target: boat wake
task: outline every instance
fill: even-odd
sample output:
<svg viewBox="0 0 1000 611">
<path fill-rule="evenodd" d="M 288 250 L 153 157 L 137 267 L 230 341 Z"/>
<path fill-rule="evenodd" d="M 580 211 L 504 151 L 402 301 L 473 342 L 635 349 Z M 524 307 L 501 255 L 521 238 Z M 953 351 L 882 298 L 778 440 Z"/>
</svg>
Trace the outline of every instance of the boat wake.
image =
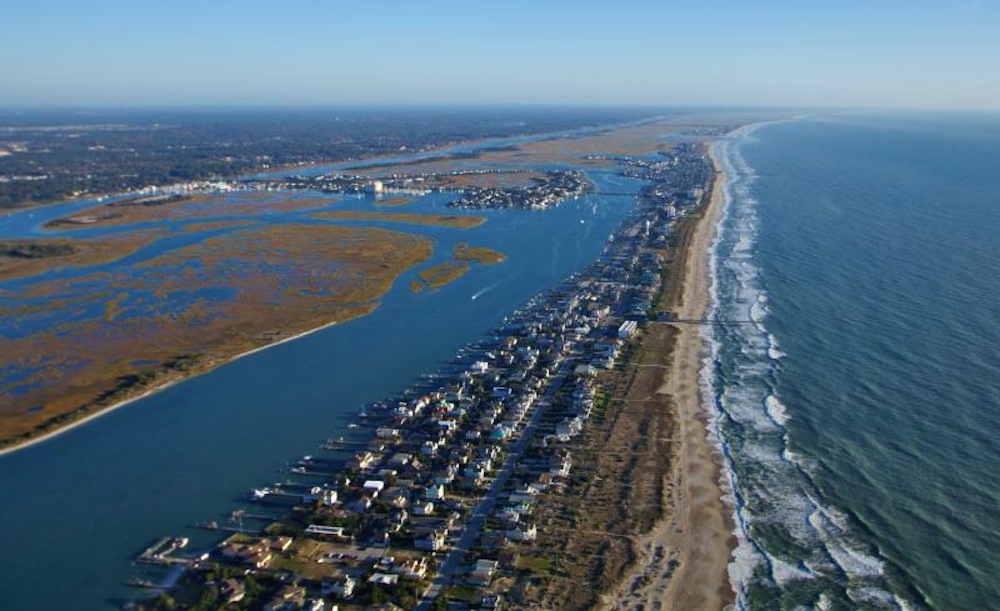
<svg viewBox="0 0 1000 611">
<path fill-rule="evenodd" d="M 475 300 L 490 291 L 491 291 L 497 287 L 499 283 L 495 283 L 482 289 L 471 296 L 471 300 Z"/>
<path fill-rule="evenodd" d="M 844 513 L 827 505 L 815 483 L 814 470 L 804 457 L 789 448 L 789 424 L 794 420 L 795 408 L 782 402 L 780 387 L 781 361 L 786 358 L 774 333 L 768 331 L 769 299 L 755 259 L 758 225 L 757 202 L 750 192 L 756 176 L 740 154 L 739 146 L 751 140 L 752 127 L 714 144 L 713 154 L 726 172 L 724 215 L 712 249 L 710 268 L 712 280 L 709 320 L 751 320 L 751 325 L 704 325 L 701 332 L 707 347 L 700 376 L 705 403 L 712 411 L 711 434 L 726 460 L 726 487 L 734 513 L 738 543 L 728 574 L 737 596 L 737 609 L 758 608 L 764 600 L 767 608 L 796 609 L 913 609 L 913 605 L 892 591 L 885 577 L 885 560 L 858 537 L 856 527 Z"/>
</svg>

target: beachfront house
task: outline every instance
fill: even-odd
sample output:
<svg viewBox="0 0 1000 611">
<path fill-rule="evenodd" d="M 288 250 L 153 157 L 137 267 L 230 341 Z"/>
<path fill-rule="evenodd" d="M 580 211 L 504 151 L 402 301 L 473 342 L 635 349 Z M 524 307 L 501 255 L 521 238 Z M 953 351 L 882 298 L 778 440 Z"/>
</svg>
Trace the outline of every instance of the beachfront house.
<svg viewBox="0 0 1000 611">
<path fill-rule="evenodd" d="M 506 535 L 510 540 L 517 541 L 524 541 L 528 542 L 536 540 L 537 536 L 537 528 L 534 524 L 526 525 L 522 524 L 506 531 Z"/>
<path fill-rule="evenodd" d="M 480 559 L 476 563 L 467 581 L 471 584 L 484 586 L 490 584 L 499 564 L 496 560 Z"/>
</svg>

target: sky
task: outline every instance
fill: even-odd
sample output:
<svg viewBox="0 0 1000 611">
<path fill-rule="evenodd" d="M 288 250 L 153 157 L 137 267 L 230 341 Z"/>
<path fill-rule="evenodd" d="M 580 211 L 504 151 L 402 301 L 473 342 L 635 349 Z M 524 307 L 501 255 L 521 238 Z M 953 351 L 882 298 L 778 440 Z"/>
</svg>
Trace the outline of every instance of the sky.
<svg viewBox="0 0 1000 611">
<path fill-rule="evenodd" d="M 657 1 L 465 0 L 0 0 L 0 107 L 283 105 L 465 105 L 469 104 L 836 107 L 1000 110 L 1000 0 L 927 0 L 661 0 Z"/>
</svg>

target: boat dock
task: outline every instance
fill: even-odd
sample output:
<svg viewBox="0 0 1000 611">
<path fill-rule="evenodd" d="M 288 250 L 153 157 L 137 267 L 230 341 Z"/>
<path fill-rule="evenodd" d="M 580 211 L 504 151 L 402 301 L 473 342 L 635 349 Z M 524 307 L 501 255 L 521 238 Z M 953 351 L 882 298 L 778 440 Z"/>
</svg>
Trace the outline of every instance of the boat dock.
<svg viewBox="0 0 1000 611">
<path fill-rule="evenodd" d="M 287 472 L 293 475 L 307 476 L 331 479 L 340 473 L 336 470 L 324 471 L 313 469 L 308 469 L 304 467 L 291 467 Z"/>
<path fill-rule="evenodd" d="M 173 556 L 171 554 L 185 547 L 188 543 L 188 539 L 183 537 L 163 537 L 147 549 L 138 557 L 138 561 L 151 564 L 168 565 L 188 565 L 192 563 L 192 559 Z"/>
<path fill-rule="evenodd" d="M 206 530 L 217 531 L 241 534 L 250 534 L 259 535 L 262 531 L 262 529 L 255 529 L 242 526 L 233 526 L 221 525 L 215 521 L 204 523 L 199 523 L 194 525 L 195 527 Z"/>
<path fill-rule="evenodd" d="M 363 448 L 368 446 L 371 444 L 371 440 L 364 441 L 346 440 L 342 437 L 337 439 L 329 438 L 320 445 L 321 449 L 328 450 L 340 450 L 352 448 Z"/>
<path fill-rule="evenodd" d="M 129 586 L 151 589 L 164 589 L 164 587 L 150 580 L 141 578 L 133 578 L 126 582 Z"/>
</svg>

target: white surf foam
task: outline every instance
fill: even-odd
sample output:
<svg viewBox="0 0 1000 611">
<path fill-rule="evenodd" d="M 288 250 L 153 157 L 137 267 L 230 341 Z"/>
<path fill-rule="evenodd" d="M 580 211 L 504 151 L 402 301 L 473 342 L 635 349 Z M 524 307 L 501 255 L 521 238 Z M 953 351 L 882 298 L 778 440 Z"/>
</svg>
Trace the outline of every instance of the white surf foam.
<svg viewBox="0 0 1000 611">
<path fill-rule="evenodd" d="M 816 530 L 824 544 L 825 549 L 839 569 L 850 579 L 857 579 L 878 577 L 883 574 L 884 562 L 872 556 L 846 540 L 844 528 L 832 518 L 831 511 L 819 505 L 816 510 L 808 518 L 809 524 Z"/>
<path fill-rule="evenodd" d="M 773 395 L 768 395 L 765 400 L 765 404 L 768 415 L 775 423 L 781 426 L 785 426 L 790 419 L 786 407 L 778 398 Z"/>
<path fill-rule="evenodd" d="M 767 336 L 768 344 L 768 355 L 772 360 L 777 361 L 787 356 L 787 354 L 780 350 L 779 344 L 777 338 L 769 332 Z"/>
<path fill-rule="evenodd" d="M 723 456 L 724 464 L 722 487 L 724 491 L 724 501 L 733 508 L 734 528 L 733 534 L 737 542 L 731 561 L 726 569 L 735 595 L 735 608 L 744 611 L 748 608 L 748 585 L 762 559 L 749 537 L 747 520 L 738 491 L 739 487 L 736 474 L 732 467 L 732 457 L 722 431 L 722 422 L 724 415 L 718 404 L 714 380 L 714 364 L 718 358 L 721 343 L 714 337 L 713 325 L 703 325 L 700 332 L 708 352 L 703 356 L 701 369 L 699 373 L 703 404 L 708 410 L 708 430 L 710 439 Z M 719 312 L 719 292 L 718 281 L 719 251 L 723 227 L 727 221 L 732 204 L 732 185 L 736 175 L 732 157 L 731 143 L 730 139 L 721 139 L 712 144 L 712 155 L 723 167 L 727 180 L 722 189 L 723 198 L 721 219 L 710 249 L 709 265 L 709 308 L 707 319 L 714 320 Z M 753 129 L 749 127 L 734 132 L 734 138 L 750 133 Z"/>
<path fill-rule="evenodd" d="M 896 607 L 896 597 L 890 593 L 880 588 L 869 586 L 856 586 L 852 585 L 847 588 L 847 593 L 849 598 L 860 606 L 879 608 L 892 608 Z"/>
<path fill-rule="evenodd" d="M 780 586 L 785 586 L 794 581 L 799 581 L 815 579 L 816 575 L 805 566 L 794 564 L 788 562 L 777 558 L 771 557 L 770 561 L 772 578 Z"/>
<path fill-rule="evenodd" d="M 759 331 L 764 331 L 763 327 L 760 324 L 767 318 L 767 309 L 764 305 L 757 302 L 755 302 L 750 306 L 749 313 L 750 318 L 753 322 L 758 323 L 757 327 Z"/>
<path fill-rule="evenodd" d="M 759 433 L 772 433 L 779 432 L 778 426 L 764 408 L 765 396 L 761 389 L 747 386 L 731 385 L 721 392 L 722 409 L 734 421 Z M 741 452 L 749 453 L 760 445 L 750 443 L 743 446 Z M 768 460 L 778 458 L 769 448 L 766 455 Z M 766 456 L 754 454 L 753 458 L 757 460 L 763 460 Z"/>
</svg>

